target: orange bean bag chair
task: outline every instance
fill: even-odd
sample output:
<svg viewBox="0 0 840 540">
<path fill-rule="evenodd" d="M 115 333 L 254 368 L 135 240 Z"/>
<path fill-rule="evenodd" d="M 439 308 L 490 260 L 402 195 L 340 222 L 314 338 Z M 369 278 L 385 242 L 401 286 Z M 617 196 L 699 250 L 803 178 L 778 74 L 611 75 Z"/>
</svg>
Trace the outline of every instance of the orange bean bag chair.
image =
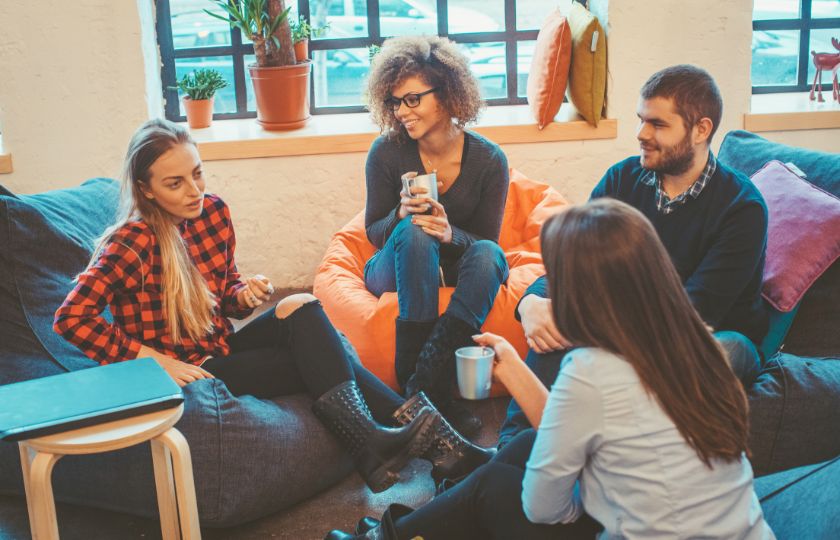
<svg viewBox="0 0 840 540">
<path fill-rule="evenodd" d="M 379 299 L 366 289 L 363 276 L 364 266 L 377 250 L 366 238 L 363 210 L 333 236 L 315 277 L 312 293 L 320 299 L 328 316 L 335 327 L 345 334 L 356 349 L 363 364 L 393 389 L 397 389 L 394 364 L 395 348 L 395 320 L 398 315 L 397 293 L 385 293 Z M 525 178 L 521 173 L 512 169 L 499 243 L 505 253 L 510 270 L 508 281 L 501 287 L 482 330 L 503 336 L 512 343 L 523 358 L 528 349 L 521 326 L 514 317 L 514 309 L 522 294 L 533 281 L 544 273 L 540 252 L 539 235 L 542 224 L 552 215 L 569 204 L 557 191 L 546 184 Z M 454 287 L 439 288 L 439 307 L 442 314 L 448 304 Z M 500 385 L 494 384 L 493 395 L 505 395 L 507 391 Z"/>
</svg>

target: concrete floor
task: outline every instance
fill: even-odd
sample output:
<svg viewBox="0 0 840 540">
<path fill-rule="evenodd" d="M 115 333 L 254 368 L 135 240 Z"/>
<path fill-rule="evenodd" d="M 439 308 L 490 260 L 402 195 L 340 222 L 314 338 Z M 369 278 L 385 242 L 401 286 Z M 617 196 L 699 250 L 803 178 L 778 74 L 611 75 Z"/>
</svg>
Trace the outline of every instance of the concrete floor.
<svg viewBox="0 0 840 540">
<path fill-rule="evenodd" d="M 222 529 L 202 529 L 202 538 L 210 540 L 247 540 L 278 539 L 311 540 L 322 539 L 328 531 L 334 528 L 352 530 L 359 518 L 365 515 L 379 516 L 390 503 L 397 502 L 415 507 L 420 506 L 432 497 L 434 486 L 429 475 L 430 465 L 422 460 L 415 460 L 401 473 L 402 481 L 387 491 L 379 494 L 371 494 L 358 475 L 353 474 L 331 489 L 292 508 L 238 527 Z M 90 540 L 139 539 L 148 540 L 161 538 L 159 522 L 124 514 L 58 503 L 57 508 L 59 532 L 62 540 Z M 28 519 L 25 499 L 18 497 L 0 496 L 0 540 L 21 540 L 30 538 Z M 474 402 L 464 402 L 483 419 L 484 427 L 475 441 L 487 446 L 495 445 L 498 427 L 503 419 L 508 400 L 504 397 Z"/>
</svg>

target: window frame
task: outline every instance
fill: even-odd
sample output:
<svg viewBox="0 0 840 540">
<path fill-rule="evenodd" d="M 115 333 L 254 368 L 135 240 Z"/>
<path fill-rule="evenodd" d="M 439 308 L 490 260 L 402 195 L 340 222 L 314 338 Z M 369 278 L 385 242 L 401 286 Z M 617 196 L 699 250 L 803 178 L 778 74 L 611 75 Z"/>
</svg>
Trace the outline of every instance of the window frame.
<svg viewBox="0 0 840 540">
<path fill-rule="evenodd" d="M 811 30 L 831 29 L 840 27 L 840 18 L 819 18 L 815 19 L 811 17 L 812 0 L 801 0 L 799 18 L 753 20 L 752 25 L 753 33 L 757 31 L 788 30 L 796 30 L 800 31 L 797 71 L 797 85 L 770 85 L 752 86 L 752 94 L 765 94 L 795 92 L 810 91 L 813 81 L 808 80 L 809 67 L 812 62 L 810 51 L 810 40 Z M 831 90 L 831 80 L 821 85 L 823 90 Z"/>
<path fill-rule="evenodd" d="M 180 113 L 178 89 L 173 87 L 177 84 L 175 66 L 175 59 L 220 56 L 232 58 L 234 78 L 233 84 L 236 102 L 236 112 L 214 113 L 213 120 L 256 118 L 256 111 L 247 111 L 247 80 L 245 76 L 245 56 L 253 54 L 253 44 L 243 43 L 240 30 L 230 27 L 231 45 L 175 49 L 174 45 L 169 0 L 156 0 L 156 32 L 161 58 L 161 78 L 165 107 L 165 118 L 175 121 L 185 121 L 186 117 Z M 488 106 L 526 104 L 528 99 L 519 96 L 517 43 L 536 40 L 538 30 L 516 30 L 516 0 L 504 0 L 504 31 L 448 34 L 448 0 L 436 0 L 437 22 L 438 35 L 445 36 L 460 44 L 469 44 L 487 42 L 503 42 L 505 47 L 507 94 L 504 98 L 484 99 Z M 344 38 L 325 38 L 309 39 L 310 58 L 317 51 L 336 49 L 359 48 L 382 44 L 385 38 L 381 35 L 379 13 L 379 0 L 365 0 L 367 8 L 368 35 L 364 37 Z M 363 105 L 347 106 L 315 106 L 315 85 L 310 83 L 310 111 L 311 115 L 354 113 L 367 111 Z M 310 20 L 310 0 L 290 0 L 298 3 L 298 15 Z"/>
</svg>

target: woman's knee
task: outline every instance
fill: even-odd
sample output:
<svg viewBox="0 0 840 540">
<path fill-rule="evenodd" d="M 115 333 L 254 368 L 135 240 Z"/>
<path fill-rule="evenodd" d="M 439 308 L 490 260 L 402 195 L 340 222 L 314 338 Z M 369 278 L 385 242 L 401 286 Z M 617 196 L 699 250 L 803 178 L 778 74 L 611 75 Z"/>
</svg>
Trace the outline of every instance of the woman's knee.
<svg viewBox="0 0 840 540">
<path fill-rule="evenodd" d="M 314 295 L 307 293 L 300 293 L 290 295 L 280 300 L 275 307 L 275 316 L 279 319 L 284 319 L 301 307 L 309 303 L 317 301 L 317 299 Z"/>
<path fill-rule="evenodd" d="M 392 234 L 397 245 L 401 245 L 410 244 L 412 248 L 435 248 L 439 245 L 439 241 L 435 238 L 423 231 L 421 227 L 412 223 L 412 216 L 408 215 L 398 223 Z"/>
<path fill-rule="evenodd" d="M 479 240 L 470 246 L 464 254 L 465 260 L 480 267 L 501 275 L 507 275 L 508 267 L 504 252 L 500 246 L 495 242 L 488 240 Z"/>
</svg>

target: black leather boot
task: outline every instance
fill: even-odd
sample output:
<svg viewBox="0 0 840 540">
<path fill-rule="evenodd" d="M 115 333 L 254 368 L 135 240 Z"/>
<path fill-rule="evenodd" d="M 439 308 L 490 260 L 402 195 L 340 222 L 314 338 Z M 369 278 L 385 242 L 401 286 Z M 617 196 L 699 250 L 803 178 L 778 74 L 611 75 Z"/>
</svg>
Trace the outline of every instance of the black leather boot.
<svg viewBox="0 0 840 540">
<path fill-rule="evenodd" d="M 383 515 L 381 521 L 377 522 L 372 517 L 368 523 L 374 526 L 358 534 L 358 525 L 357 527 L 357 534 L 346 533 L 339 530 L 333 530 L 328 533 L 324 540 L 399 540 L 396 529 L 396 520 L 413 512 L 413 508 L 398 504 L 391 504 Z"/>
<path fill-rule="evenodd" d="M 455 349 L 475 344 L 471 337 L 481 331 L 447 312 L 440 317 L 435 325 L 429 338 L 420 353 L 415 374 L 406 382 L 405 397 L 409 398 L 421 391 L 425 392 L 429 400 L 436 405 L 439 412 L 462 434 L 467 437 L 472 437 L 480 431 L 482 425 L 480 420 L 469 412 L 466 408 L 454 401 L 453 392 L 456 380 Z"/>
<path fill-rule="evenodd" d="M 441 419 L 440 414 L 429 409 L 420 412 L 411 423 L 400 428 L 389 428 L 379 425 L 373 418 L 355 381 L 346 381 L 328 391 L 314 402 L 312 408 L 314 413 L 329 430 L 339 439 L 353 459 L 356 469 L 373 492 L 381 492 L 392 486 L 399 479 L 398 472 L 413 458 L 422 455 L 435 439 Z"/>
<path fill-rule="evenodd" d="M 433 464 L 431 475 L 437 487 L 444 480 L 457 482 L 477 468 L 490 460 L 495 454 L 497 450 L 479 447 L 463 437 L 444 418 L 439 426 L 434 442 L 421 457 Z M 416 416 L 420 412 L 426 408 L 434 409 L 434 405 L 429 401 L 422 391 L 407 400 L 392 416 L 398 424 L 403 425 L 409 424 Z"/>
<path fill-rule="evenodd" d="M 409 377 L 415 372 L 418 359 L 421 349 L 426 342 L 437 320 L 423 321 L 410 321 L 397 318 L 396 323 L 396 343 L 395 366 L 396 376 L 400 388 L 404 389 Z"/>
</svg>

